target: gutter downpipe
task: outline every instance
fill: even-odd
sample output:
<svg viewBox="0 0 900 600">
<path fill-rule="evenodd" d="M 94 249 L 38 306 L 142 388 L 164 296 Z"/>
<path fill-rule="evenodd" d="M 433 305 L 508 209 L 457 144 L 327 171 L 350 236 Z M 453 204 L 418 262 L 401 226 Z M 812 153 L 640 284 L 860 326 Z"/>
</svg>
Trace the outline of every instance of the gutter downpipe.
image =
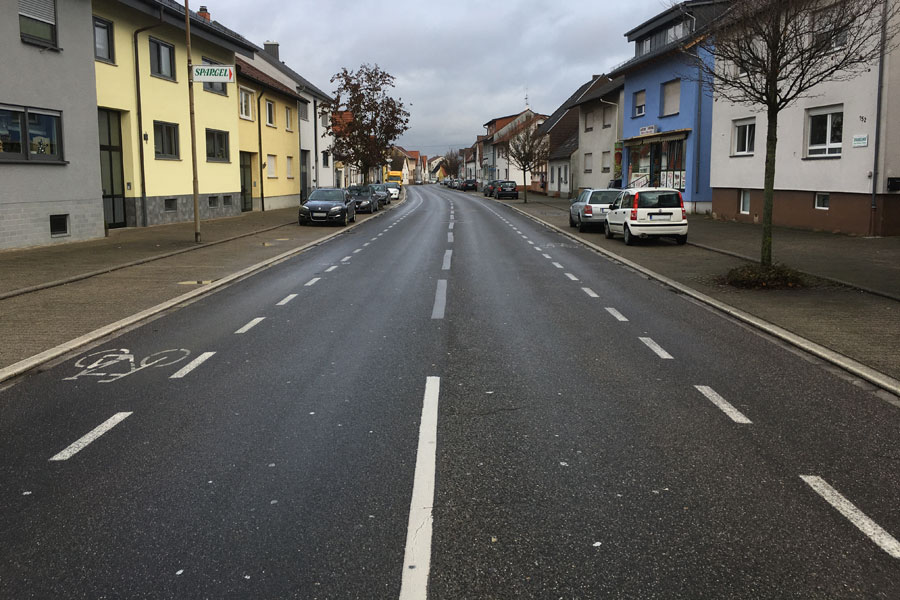
<svg viewBox="0 0 900 600">
<path fill-rule="evenodd" d="M 161 6 L 159 9 L 159 23 L 134 30 L 133 39 L 133 45 L 135 69 L 136 98 L 137 102 L 137 113 L 139 161 L 141 204 L 142 226 L 147 228 L 148 224 L 147 202 L 145 174 L 144 132 L 143 127 L 141 81 L 139 59 L 138 35 L 143 32 L 164 25 L 162 15 L 163 10 Z"/>
<path fill-rule="evenodd" d="M 702 133 L 702 113 L 703 91 L 703 69 L 698 64 L 697 94 L 698 92 L 697 102 L 696 123 L 697 134 L 694 139 L 695 149 L 694 178 L 694 193 L 692 197 L 692 212 L 696 214 L 697 195 L 699 194 L 700 188 L 699 184 L 701 143 L 703 138 Z M 699 54 L 701 49 L 697 49 L 698 57 L 702 62 L 702 58 Z"/>
<path fill-rule="evenodd" d="M 257 97 L 257 112 L 258 134 L 258 151 L 259 157 L 258 161 L 259 167 L 259 182 L 260 190 L 261 212 L 265 212 L 264 176 L 263 174 L 263 170 L 265 166 L 263 160 L 262 122 L 262 118 L 260 110 L 261 102 L 262 98 L 265 92 L 261 90 Z"/>
<path fill-rule="evenodd" d="M 877 189 L 879 178 L 879 162 L 881 150 L 881 129 L 883 105 L 884 68 L 886 37 L 887 15 L 887 0 L 884 0 L 882 7 L 878 77 L 878 81 L 876 105 L 876 114 L 873 167 L 872 172 L 872 189 L 870 213 L 869 236 L 875 236 L 877 207 Z"/>
</svg>

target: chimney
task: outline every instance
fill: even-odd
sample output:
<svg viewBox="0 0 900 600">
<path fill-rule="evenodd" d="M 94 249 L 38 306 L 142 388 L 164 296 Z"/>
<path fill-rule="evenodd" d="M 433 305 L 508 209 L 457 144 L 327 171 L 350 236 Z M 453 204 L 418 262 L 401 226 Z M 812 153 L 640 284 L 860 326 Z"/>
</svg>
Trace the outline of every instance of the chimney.
<svg viewBox="0 0 900 600">
<path fill-rule="evenodd" d="M 273 57 L 277 60 L 279 60 L 279 43 L 275 42 L 268 41 L 264 43 L 264 51 L 268 54 Z"/>
<path fill-rule="evenodd" d="M 197 15 L 205 20 L 205 21 L 210 22 L 211 16 L 207 9 L 207 6 L 201 5 L 197 13 Z"/>
</svg>

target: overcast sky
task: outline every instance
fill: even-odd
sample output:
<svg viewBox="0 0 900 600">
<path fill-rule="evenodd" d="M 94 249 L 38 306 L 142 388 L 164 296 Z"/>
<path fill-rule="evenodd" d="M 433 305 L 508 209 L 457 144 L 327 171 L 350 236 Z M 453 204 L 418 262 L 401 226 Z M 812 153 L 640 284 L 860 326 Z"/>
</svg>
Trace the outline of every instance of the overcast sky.
<svg viewBox="0 0 900 600">
<path fill-rule="evenodd" d="M 406 148 L 430 155 L 443 154 L 450 148 L 469 147 L 484 130 L 482 125 L 493 118 L 521 112 L 525 106 L 526 87 L 531 109 L 549 115 L 583 83 L 634 55 L 623 34 L 671 5 L 671 0 L 459 0 L 447 2 L 396 0 L 293 1 L 277 0 L 191 0 L 192 11 L 205 4 L 214 19 L 260 46 L 266 41 L 280 42 L 280 59 L 329 95 L 335 88 L 329 79 L 343 67 L 354 70 L 362 63 L 375 63 L 397 78 L 393 96 L 401 98 L 411 114 L 409 131 L 397 142 Z"/>
</svg>

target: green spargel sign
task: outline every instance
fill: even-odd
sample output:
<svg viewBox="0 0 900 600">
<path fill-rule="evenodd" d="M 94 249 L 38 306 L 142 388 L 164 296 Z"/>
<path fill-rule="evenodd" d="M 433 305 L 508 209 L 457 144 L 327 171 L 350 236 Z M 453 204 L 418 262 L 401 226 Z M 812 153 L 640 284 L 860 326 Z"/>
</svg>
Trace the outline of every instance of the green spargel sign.
<svg viewBox="0 0 900 600">
<path fill-rule="evenodd" d="M 212 83 L 233 83 L 235 76 L 235 69 L 233 65 L 193 65 L 193 81 L 197 82 Z"/>
</svg>

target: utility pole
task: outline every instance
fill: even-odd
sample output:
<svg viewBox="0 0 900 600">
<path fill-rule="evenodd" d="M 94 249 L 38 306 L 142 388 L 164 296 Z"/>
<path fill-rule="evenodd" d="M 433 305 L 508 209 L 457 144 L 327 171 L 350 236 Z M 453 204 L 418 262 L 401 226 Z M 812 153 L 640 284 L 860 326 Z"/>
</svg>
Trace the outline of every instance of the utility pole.
<svg viewBox="0 0 900 600">
<path fill-rule="evenodd" d="M 194 93 L 193 84 L 193 69 L 191 51 L 190 17 L 189 0 L 184 0 L 185 14 L 185 24 L 187 55 L 189 101 L 191 147 L 193 180 L 193 194 L 194 228 L 195 243 L 201 243 L 199 211 L 199 187 L 196 146 L 195 123 Z"/>
</svg>

